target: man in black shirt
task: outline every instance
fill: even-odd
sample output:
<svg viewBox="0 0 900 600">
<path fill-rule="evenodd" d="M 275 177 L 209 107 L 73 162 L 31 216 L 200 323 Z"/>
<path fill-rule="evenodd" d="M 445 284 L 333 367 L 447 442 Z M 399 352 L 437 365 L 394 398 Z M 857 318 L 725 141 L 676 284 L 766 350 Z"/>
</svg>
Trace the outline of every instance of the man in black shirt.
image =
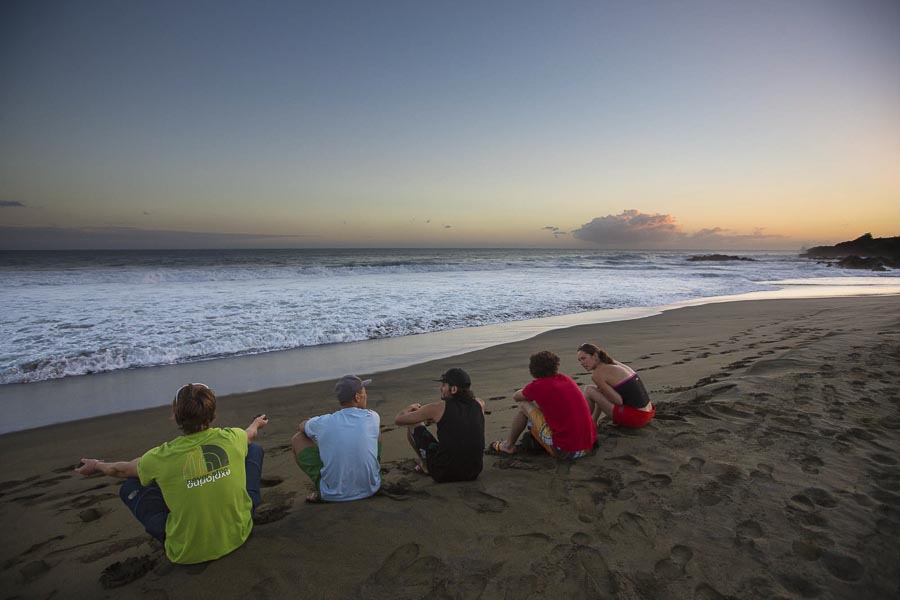
<svg viewBox="0 0 900 600">
<path fill-rule="evenodd" d="M 484 436 L 484 403 L 471 392 L 471 378 L 462 368 L 450 368 L 439 378 L 441 401 L 423 405 L 414 403 L 402 410 L 395 419 L 395 424 L 408 426 L 408 439 L 417 455 L 417 470 L 431 475 L 435 481 L 441 482 L 474 480 L 480 473 L 483 466 Z M 437 426 L 437 440 L 426 426 L 435 422 Z"/>
</svg>

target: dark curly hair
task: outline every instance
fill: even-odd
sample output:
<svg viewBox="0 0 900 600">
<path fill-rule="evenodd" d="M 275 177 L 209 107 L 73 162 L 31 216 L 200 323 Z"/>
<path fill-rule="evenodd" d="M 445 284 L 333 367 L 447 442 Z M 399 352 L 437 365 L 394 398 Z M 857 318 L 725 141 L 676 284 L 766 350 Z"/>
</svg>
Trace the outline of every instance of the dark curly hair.
<svg viewBox="0 0 900 600">
<path fill-rule="evenodd" d="M 191 434 L 207 429 L 215 418 L 216 404 L 216 397 L 212 390 L 204 384 L 191 383 L 181 387 L 176 394 L 173 404 L 173 411 L 176 422 L 185 434 Z"/>
<path fill-rule="evenodd" d="M 549 351 L 543 351 L 530 355 L 529 371 L 535 379 L 554 376 L 558 371 L 560 359 L 557 355 Z"/>
</svg>

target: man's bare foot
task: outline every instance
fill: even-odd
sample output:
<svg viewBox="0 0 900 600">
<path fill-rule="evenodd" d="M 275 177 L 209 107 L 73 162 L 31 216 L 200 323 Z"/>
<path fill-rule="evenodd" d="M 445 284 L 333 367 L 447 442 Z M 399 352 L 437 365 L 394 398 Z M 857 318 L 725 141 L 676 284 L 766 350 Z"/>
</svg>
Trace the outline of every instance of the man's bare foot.
<svg viewBox="0 0 900 600">
<path fill-rule="evenodd" d="M 510 448 L 505 440 L 499 440 L 491 443 L 491 444 L 487 453 L 497 455 L 510 455 L 515 454 L 516 450 L 515 447 Z"/>
</svg>

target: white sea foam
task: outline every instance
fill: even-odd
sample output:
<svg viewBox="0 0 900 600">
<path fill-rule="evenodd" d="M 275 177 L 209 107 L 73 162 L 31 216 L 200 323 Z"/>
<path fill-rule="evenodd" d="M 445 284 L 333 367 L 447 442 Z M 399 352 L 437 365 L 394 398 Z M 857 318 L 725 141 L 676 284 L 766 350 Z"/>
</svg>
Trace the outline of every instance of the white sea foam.
<svg viewBox="0 0 900 600">
<path fill-rule="evenodd" d="M 807 280 L 811 277 L 855 278 L 873 282 L 879 276 L 859 277 L 859 271 L 844 271 L 781 254 L 753 254 L 757 262 L 691 263 L 685 253 L 486 250 L 409 251 L 334 251 L 82 253 L 1 253 L 0 263 L 2 315 L 0 319 L 0 384 L 21 383 L 113 370 L 188 362 L 320 345 L 392 337 L 604 309 L 663 305 L 690 299 L 771 289 L 772 280 Z M 894 272 L 880 275 L 896 280 Z"/>
</svg>

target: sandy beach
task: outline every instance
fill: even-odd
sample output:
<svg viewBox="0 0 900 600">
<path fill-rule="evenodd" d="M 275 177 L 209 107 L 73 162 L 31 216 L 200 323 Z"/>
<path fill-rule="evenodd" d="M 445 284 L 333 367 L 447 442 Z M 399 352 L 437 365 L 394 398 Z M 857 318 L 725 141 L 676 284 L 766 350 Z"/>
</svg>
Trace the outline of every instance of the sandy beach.
<svg viewBox="0 0 900 600">
<path fill-rule="evenodd" d="M 219 398 L 217 426 L 246 426 L 256 413 L 267 412 L 271 423 L 257 440 L 265 449 L 263 500 L 251 538 L 239 550 L 211 564 L 173 566 L 118 499 L 116 480 L 104 476 L 83 478 L 71 472 L 81 456 L 128 460 L 178 435 L 165 407 L 45 427 L 0 436 L 3 474 L 0 484 L 0 516 L 7 535 L 0 551 L 0 582 L 4 598 L 684 598 L 896 598 L 900 593 L 900 326 L 900 296 L 756 301 L 683 308 L 640 320 L 581 326 L 548 332 L 534 338 L 373 375 L 368 404 L 382 415 L 384 489 L 372 499 L 344 504 L 310 505 L 302 500 L 312 486 L 292 461 L 289 439 L 301 419 L 337 409 L 330 381 Z M 585 384 L 589 378 L 575 361 L 575 348 L 585 340 L 597 343 L 640 372 L 658 409 L 654 422 L 638 432 L 603 424 L 596 453 L 570 465 L 540 454 L 485 458 L 485 470 L 476 482 L 439 484 L 414 472 L 411 450 L 392 419 L 407 403 L 437 400 L 438 374 L 453 365 L 470 372 L 475 393 L 487 402 L 487 441 L 504 436 L 515 410 L 512 393 L 529 381 L 527 364 L 530 353 L 548 348 L 563 357 L 561 370 Z M 134 580 L 110 590 L 108 573 L 135 570 Z"/>
</svg>

